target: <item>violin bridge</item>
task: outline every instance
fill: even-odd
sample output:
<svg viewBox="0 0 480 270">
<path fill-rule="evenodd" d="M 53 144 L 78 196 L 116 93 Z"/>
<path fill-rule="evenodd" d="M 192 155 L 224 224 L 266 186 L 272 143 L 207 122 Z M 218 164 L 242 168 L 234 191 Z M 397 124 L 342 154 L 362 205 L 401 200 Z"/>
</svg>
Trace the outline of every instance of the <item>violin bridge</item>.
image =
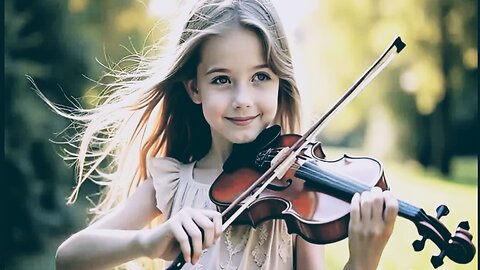
<svg viewBox="0 0 480 270">
<path fill-rule="evenodd" d="M 287 153 L 289 149 L 289 147 L 285 147 L 281 149 L 275 156 L 271 161 L 271 165 L 276 165 L 274 164 L 278 163 L 278 160 L 285 155 L 286 151 Z"/>
<path fill-rule="evenodd" d="M 281 179 L 283 178 L 287 171 L 295 161 L 296 159 L 296 154 L 297 153 L 293 152 L 286 158 L 285 158 L 283 162 L 275 169 L 274 173 L 276 177 L 276 178 Z M 280 156 L 282 154 L 281 152 L 276 156 Z"/>
</svg>

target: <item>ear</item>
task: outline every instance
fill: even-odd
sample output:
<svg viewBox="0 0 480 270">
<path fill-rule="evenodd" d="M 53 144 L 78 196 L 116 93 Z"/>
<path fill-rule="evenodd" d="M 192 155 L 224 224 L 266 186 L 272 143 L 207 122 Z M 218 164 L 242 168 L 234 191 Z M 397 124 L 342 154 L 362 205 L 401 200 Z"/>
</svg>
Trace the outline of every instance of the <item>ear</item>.
<svg viewBox="0 0 480 270">
<path fill-rule="evenodd" d="M 191 80 L 184 81 L 183 83 L 188 94 L 193 102 L 197 104 L 201 104 L 201 97 L 199 92 L 197 88 L 197 84 L 195 79 L 191 79 Z"/>
</svg>

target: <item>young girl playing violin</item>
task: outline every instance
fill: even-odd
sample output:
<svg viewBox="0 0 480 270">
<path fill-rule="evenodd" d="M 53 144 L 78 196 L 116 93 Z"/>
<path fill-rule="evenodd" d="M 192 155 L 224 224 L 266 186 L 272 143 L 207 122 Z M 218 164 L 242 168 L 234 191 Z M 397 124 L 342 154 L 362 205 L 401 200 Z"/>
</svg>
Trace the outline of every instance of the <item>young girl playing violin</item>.
<svg viewBox="0 0 480 270">
<path fill-rule="evenodd" d="M 183 269 L 324 269 L 324 246 L 310 243 L 295 235 L 289 235 L 284 220 L 268 220 L 255 228 L 245 225 L 232 225 L 222 232 L 222 218 L 209 198 L 209 187 L 222 171 L 222 166 L 232 150 L 232 144 L 243 144 L 253 141 L 261 131 L 274 124 L 280 124 L 283 133 L 298 133 L 300 129 L 300 101 L 287 41 L 276 11 L 268 0 L 233 0 L 227 1 L 210 0 L 199 2 L 190 14 L 176 42 L 175 48 L 154 59 L 144 59 L 132 72 L 118 72 L 115 82 L 106 87 L 104 101 L 93 110 L 81 110 L 76 114 L 64 115 L 86 126 L 81 134 L 78 161 L 80 182 L 69 200 L 74 201 L 81 183 L 108 161 L 109 174 L 100 173 L 106 186 L 103 198 L 97 207 L 98 217 L 91 225 L 68 238 L 58 249 L 56 259 L 58 269 L 108 269 L 141 257 L 165 259 L 167 265 L 181 253 L 187 262 Z M 374 188 L 370 191 L 355 195 L 351 203 L 351 215 L 349 227 L 349 258 L 344 269 L 376 269 L 383 250 L 392 232 L 398 209 L 397 201 L 389 192 Z M 146 226 L 161 214 L 164 222 L 156 226 Z"/>
</svg>

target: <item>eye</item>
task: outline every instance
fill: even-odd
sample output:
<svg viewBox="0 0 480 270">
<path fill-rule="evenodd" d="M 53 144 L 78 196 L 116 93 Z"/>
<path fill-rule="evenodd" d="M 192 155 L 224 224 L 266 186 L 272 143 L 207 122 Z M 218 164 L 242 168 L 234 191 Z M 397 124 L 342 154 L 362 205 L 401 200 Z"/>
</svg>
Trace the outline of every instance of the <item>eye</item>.
<svg viewBox="0 0 480 270">
<path fill-rule="evenodd" d="M 211 82 L 213 84 L 227 84 L 231 83 L 230 79 L 226 76 L 218 76 L 214 78 L 213 78 Z"/>
<path fill-rule="evenodd" d="M 258 73 L 254 75 L 253 80 L 254 81 L 266 81 L 271 79 L 269 75 L 265 73 Z"/>
</svg>

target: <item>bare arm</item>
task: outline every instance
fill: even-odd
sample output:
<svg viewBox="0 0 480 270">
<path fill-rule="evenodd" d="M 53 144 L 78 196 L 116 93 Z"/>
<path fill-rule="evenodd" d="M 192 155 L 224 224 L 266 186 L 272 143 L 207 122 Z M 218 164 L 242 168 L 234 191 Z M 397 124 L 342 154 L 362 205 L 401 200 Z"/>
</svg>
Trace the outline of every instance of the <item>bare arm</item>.
<svg viewBox="0 0 480 270">
<path fill-rule="evenodd" d="M 151 180 L 146 180 L 132 195 L 127 201 L 112 213 L 85 229 L 73 235 L 62 244 L 57 251 L 56 261 L 57 269 L 104 269 L 113 267 L 139 257 L 159 258 L 173 260 L 181 252 L 187 262 L 197 263 L 202 250 L 212 245 L 221 234 L 222 219 L 220 213 L 213 210 L 184 208 L 159 226 L 151 229 L 143 229 L 145 225 L 161 212 L 156 208 L 155 190 Z"/>
<path fill-rule="evenodd" d="M 61 244 L 57 251 L 56 258 L 56 263 L 57 269 L 102 269 L 109 268 L 114 266 L 145 255 L 139 240 L 139 233 L 142 228 L 155 217 L 161 213 L 156 208 L 154 187 L 151 180 L 145 180 L 140 186 L 128 199 L 124 204 L 118 207 L 115 211 L 83 230 L 76 233 Z"/>
<path fill-rule="evenodd" d="M 299 236 L 295 236 L 295 240 L 296 264 L 296 269 L 315 270 L 325 270 L 324 259 L 324 253 L 325 253 L 323 245 L 318 245 L 307 242 L 303 238 Z"/>
</svg>

